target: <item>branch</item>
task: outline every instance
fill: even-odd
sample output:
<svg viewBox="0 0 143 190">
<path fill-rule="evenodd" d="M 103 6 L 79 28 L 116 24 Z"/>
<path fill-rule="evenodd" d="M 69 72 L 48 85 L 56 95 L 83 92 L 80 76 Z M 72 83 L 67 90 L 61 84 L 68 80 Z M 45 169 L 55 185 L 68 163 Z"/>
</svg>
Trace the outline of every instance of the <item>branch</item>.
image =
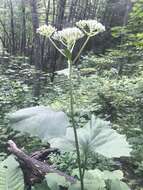
<svg viewBox="0 0 143 190">
<path fill-rule="evenodd" d="M 60 176 L 64 176 L 68 182 L 69 181 L 71 183 L 75 183 L 76 181 L 76 179 L 71 176 L 68 175 L 63 172 L 62 172 L 58 170 L 46 163 L 42 162 L 36 159 L 42 158 L 41 157 L 46 152 L 46 156 L 48 152 L 49 151 L 44 151 L 38 154 L 37 153 L 35 157 L 32 153 L 33 156 L 30 156 L 28 155 L 18 148 L 16 144 L 11 140 L 9 140 L 8 143 L 9 147 L 8 148 L 9 151 L 17 157 L 18 162 L 19 162 L 24 174 L 25 182 L 28 185 L 32 185 L 38 182 L 41 182 L 44 178 L 47 173 L 56 173 L 60 175 Z M 58 150 L 56 149 L 50 149 L 50 153 L 51 151 L 52 150 Z"/>
<path fill-rule="evenodd" d="M 59 152 L 60 154 L 59 149 L 55 148 L 47 148 L 49 149 L 45 149 L 38 151 L 37 151 L 31 154 L 30 157 L 35 158 L 37 160 L 44 161 L 47 157 L 49 154 L 54 153 L 59 154 Z"/>
</svg>

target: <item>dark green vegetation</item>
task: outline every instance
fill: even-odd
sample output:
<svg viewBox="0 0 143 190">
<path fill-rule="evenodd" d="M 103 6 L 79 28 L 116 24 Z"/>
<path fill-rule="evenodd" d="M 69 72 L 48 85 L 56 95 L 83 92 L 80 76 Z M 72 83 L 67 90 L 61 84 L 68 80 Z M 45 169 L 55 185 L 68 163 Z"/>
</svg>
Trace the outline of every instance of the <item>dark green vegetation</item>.
<svg viewBox="0 0 143 190">
<path fill-rule="evenodd" d="M 98 9 L 98 17 L 107 27 L 107 34 L 100 35 L 90 41 L 87 47 L 87 50 L 82 57 L 74 66 L 73 82 L 74 90 L 74 116 L 78 128 L 82 128 L 90 120 L 93 115 L 111 122 L 112 128 L 121 134 L 125 134 L 133 149 L 130 157 L 124 157 L 113 159 L 109 159 L 97 153 L 89 155 L 87 160 L 85 169 L 93 171 L 96 169 L 102 170 L 85 174 L 93 178 L 102 171 L 109 170 L 103 175 L 107 190 L 116 190 L 117 184 L 109 184 L 114 177 L 108 171 L 121 170 L 124 174 L 124 181 L 134 190 L 143 190 L 143 92 L 143 0 L 138 0 L 133 6 L 132 11 L 128 6 L 124 18 L 115 20 L 111 16 L 112 8 L 106 6 L 106 3 L 115 3 L 110 1 L 99 1 L 101 4 Z M 53 18 L 48 11 L 53 12 L 53 8 L 49 11 L 49 6 L 52 6 L 54 1 L 44 1 L 46 2 L 52 2 L 51 5 L 46 5 L 46 9 L 48 17 L 42 16 L 35 27 L 34 21 L 31 21 L 30 13 L 36 11 L 42 10 L 43 1 L 39 1 L 37 9 L 30 9 L 35 1 L 29 1 L 31 5 L 27 6 L 27 1 L 22 1 L 21 8 L 23 15 L 18 11 L 18 7 L 11 1 L 6 1 L 5 8 L 7 10 L 7 5 L 12 9 L 8 16 L 5 12 L 0 17 L 0 38 L 4 48 L 2 49 L 0 59 L 0 162 L 6 158 L 9 154 L 7 147 L 7 141 L 11 139 L 21 148 L 23 148 L 29 153 L 33 152 L 40 149 L 46 145 L 37 137 L 31 137 L 19 133 L 12 130 L 6 114 L 24 108 L 39 105 L 49 106 L 58 110 L 63 110 L 71 119 L 69 99 L 69 92 L 71 87 L 66 76 L 54 71 L 66 67 L 65 60 L 54 50 L 45 38 L 39 37 L 35 31 L 40 22 L 52 22 L 60 30 L 63 24 L 62 11 L 59 6 L 55 6 L 57 13 L 61 15 Z M 51 154 L 48 162 L 56 165 L 59 170 L 71 175 L 78 175 L 77 169 L 78 165 L 75 152 L 59 154 Z M 23 184 L 21 171 L 19 171 L 17 180 L 16 184 L 18 185 L 19 190 L 23 189 Z M 89 2 L 84 1 L 85 14 L 90 11 L 93 19 L 97 15 L 93 15 L 92 11 L 87 7 L 91 7 Z M 15 167 L 17 166 L 13 158 L 9 157 L 5 162 Z M 47 182 L 57 177 L 55 173 L 46 177 Z M 74 10 L 70 9 L 69 17 L 74 23 Z M 47 189 L 43 182 L 42 186 L 38 185 L 33 189 Z M 58 185 L 62 185 L 66 183 L 63 178 L 58 181 Z M 22 38 L 19 26 L 22 20 L 23 21 Z M 119 173 L 114 175 L 121 180 L 123 175 Z M 81 15 L 80 19 L 90 18 L 86 15 Z M 106 10 L 108 20 L 103 18 Z M 10 180 L 15 174 L 11 173 L 8 177 Z M 97 185 L 104 182 L 99 181 L 95 179 Z M 73 0 L 74 7 L 79 6 Z M 13 18 L 13 9 L 17 11 Z M 80 190 L 77 186 L 71 189 Z M 25 20 L 27 25 L 24 30 L 24 26 Z M 52 190 L 58 189 L 54 186 Z M 56 61 L 52 58 L 56 56 Z M 126 190 L 125 186 L 121 189 Z M 10 21 L 6 20 L 10 17 Z M 16 22 L 16 18 L 20 19 Z M 123 23 L 118 21 L 123 20 Z M 91 186 L 90 190 L 94 187 Z M 0 174 L 0 180 L 2 179 Z M 11 189 L 16 190 L 16 188 Z"/>
</svg>

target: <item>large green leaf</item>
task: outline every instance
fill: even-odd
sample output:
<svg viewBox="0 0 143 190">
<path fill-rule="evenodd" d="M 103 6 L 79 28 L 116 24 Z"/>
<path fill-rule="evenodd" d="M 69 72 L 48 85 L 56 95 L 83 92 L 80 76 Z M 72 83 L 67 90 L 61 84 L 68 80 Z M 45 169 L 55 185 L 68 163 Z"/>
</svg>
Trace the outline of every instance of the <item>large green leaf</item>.
<svg viewBox="0 0 143 190">
<path fill-rule="evenodd" d="M 16 130 L 20 131 L 23 133 L 28 133 L 32 136 L 36 136 L 40 137 L 42 141 L 46 141 L 51 138 L 65 135 L 66 131 L 66 127 L 67 128 L 69 124 L 68 119 L 65 113 L 61 111 L 55 111 L 50 108 L 42 106 L 36 106 L 38 107 L 33 107 L 22 109 L 11 114 L 9 114 L 10 123 L 12 128 Z"/>
<path fill-rule="evenodd" d="M 114 157 L 129 156 L 130 156 L 131 149 L 127 141 L 125 136 L 117 133 L 114 129 L 111 128 L 110 122 L 105 121 L 101 119 L 95 119 L 93 116 L 92 119 L 85 127 L 78 129 L 77 130 L 80 148 L 83 153 L 86 154 L 90 152 L 94 153 L 98 153 L 110 158 Z M 75 146 L 74 133 L 72 128 L 68 128 L 66 134 L 67 135 L 63 138 L 55 138 L 50 140 L 51 145 L 60 149 L 63 151 L 67 151 L 67 152 L 75 150 Z"/>
<path fill-rule="evenodd" d="M 116 180 L 112 180 L 110 186 L 110 190 L 130 190 L 130 188 L 126 185 L 128 184 L 124 184 L 126 183 L 119 181 L 117 178 Z"/>
<path fill-rule="evenodd" d="M 61 176 L 55 173 L 50 173 L 46 175 L 46 179 L 48 186 L 51 190 L 60 190 L 60 186 L 67 187 L 69 186 L 69 184 L 66 180 L 64 176 Z"/>
<path fill-rule="evenodd" d="M 89 171 L 85 171 L 84 180 L 84 186 L 85 188 L 83 189 L 88 190 L 100 190 L 98 189 L 102 190 L 105 190 L 105 184 L 104 180 L 102 176 L 102 172 L 99 170 L 87 170 Z M 80 184 L 78 180 L 77 183 L 70 186 L 69 189 L 70 190 L 80 190 L 81 188 L 80 189 Z M 72 175 L 75 176 L 79 176 L 79 171 L 78 169 L 74 169 Z"/>
<path fill-rule="evenodd" d="M 24 190 L 24 183 L 23 174 L 20 168 L 18 163 L 14 158 L 13 156 L 9 156 L 7 159 L 0 163 L 0 190 Z"/>
<path fill-rule="evenodd" d="M 124 176 L 123 177 L 123 172 L 120 170 L 116 170 L 111 172 L 107 170 L 106 170 L 102 172 L 102 176 L 104 179 L 105 180 L 114 180 L 119 179 L 117 180 L 122 180 Z"/>
<path fill-rule="evenodd" d="M 130 190 L 130 188 L 124 183 L 125 182 L 119 181 L 123 179 L 123 175 L 122 171 L 118 170 L 112 171 L 114 172 L 106 171 L 101 171 L 98 169 L 94 169 L 96 170 L 87 170 L 85 171 L 84 180 L 84 189 L 87 190 L 106 190 L 108 185 L 108 188 L 111 190 Z M 55 173 L 51 173 L 46 175 L 46 179 L 48 186 L 50 190 L 60 190 L 60 186 L 69 188 L 67 189 L 70 190 L 81 190 L 80 182 L 77 179 L 76 183 L 72 184 L 66 181 L 65 177 L 59 175 Z M 79 169 L 74 169 L 72 173 L 73 176 L 78 176 L 79 178 Z M 40 190 L 39 188 L 36 190 Z M 43 189 L 42 187 L 41 190 Z"/>
<path fill-rule="evenodd" d="M 105 170 L 106 171 L 101 171 L 98 169 L 94 169 L 96 170 L 87 170 L 85 171 L 84 182 L 85 190 L 103 190 L 107 189 L 107 185 L 109 190 L 129 190 L 131 189 L 124 183 L 125 182 L 119 181 L 123 179 L 123 175 L 122 171 L 118 170 L 116 170 L 112 172 Z M 77 183 L 70 186 L 69 190 L 80 190 L 80 184 L 78 180 Z M 78 176 L 79 178 L 79 171 L 78 169 L 74 169 L 72 175 L 74 176 Z"/>
<path fill-rule="evenodd" d="M 102 181 L 99 179 L 93 179 L 95 180 L 91 179 L 85 179 L 84 182 L 84 190 L 106 190 L 105 187 L 102 186 L 100 182 Z M 80 182 L 77 182 L 77 183 L 70 186 L 68 190 L 81 190 Z"/>
<path fill-rule="evenodd" d="M 43 182 L 38 184 L 38 183 L 33 186 L 32 189 L 33 190 L 51 190 L 48 186 L 46 181 L 44 180 Z"/>
</svg>

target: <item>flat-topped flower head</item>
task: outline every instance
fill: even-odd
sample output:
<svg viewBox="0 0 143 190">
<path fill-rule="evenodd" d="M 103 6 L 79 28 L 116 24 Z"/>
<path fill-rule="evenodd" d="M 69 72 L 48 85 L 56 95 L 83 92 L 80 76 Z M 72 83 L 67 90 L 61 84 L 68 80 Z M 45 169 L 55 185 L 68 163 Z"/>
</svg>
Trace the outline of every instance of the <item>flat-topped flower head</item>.
<svg viewBox="0 0 143 190">
<path fill-rule="evenodd" d="M 57 40 L 61 42 L 65 45 L 69 47 L 70 47 L 75 44 L 76 41 L 84 36 L 84 34 L 81 30 L 76 27 L 72 27 L 74 28 L 67 28 L 60 31 L 58 31 L 53 35 L 53 39 Z"/>
<path fill-rule="evenodd" d="M 101 32 L 104 32 L 105 30 L 105 28 L 102 24 L 95 20 L 80 20 L 80 21 L 76 23 L 76 26 L 81 30 L 87 35 L 90 36 L 94 36 Z"/>
<path fill-rule="evenodd" d="M 52 36 L 55 31 L 56 33 L 56 28 L 50 25 L 43 25 L 37 29 L 37 33 L 39 33 L 39 34 L 49 38 L 50 37 Z"/>
</svg>

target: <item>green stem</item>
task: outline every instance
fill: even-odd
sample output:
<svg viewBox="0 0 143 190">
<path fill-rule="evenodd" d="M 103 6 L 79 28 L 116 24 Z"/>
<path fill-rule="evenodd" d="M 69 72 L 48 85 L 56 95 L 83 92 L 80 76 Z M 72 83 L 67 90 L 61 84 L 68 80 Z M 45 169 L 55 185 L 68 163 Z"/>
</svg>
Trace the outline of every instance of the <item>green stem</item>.
<svg viewBox="0 0 143 190">
<path fill-rule="evenodd" d="M 83 169 L 82 176 L 84 180 L 84 178 L 85 173 L 87 162 L 87 157 L 88 159 L 87 154 L 88 153 L 84 153 L 85 157 L 84 156 Z"/>
<path fill-rule="evenodd" d="M 84 184 L 82 172 L 81 162 L 80 153 L 79 147 L 78 138 L 76 127 L 76 123 L 74 117 L 74 104 L 73 89 L 72 74 L 72 64 L 71 60 L 68 60 L 69 70 L 69 74 L 70 90 L 70 103 L 71 119 L 72 125 L 74 132 L 75 142 L 77 157 L 79 171 L 80 179 L 81 186 L 81 190 L 84 190 Z"/>
<path fill-rule="evenodd" d="M 65 57 L 66 57 L 66 56 L 56 44 L 50 37 L 49 39 L 50 41 L 57 50 Z"/>
<path fill-rule="evenodd" d="M 88 42 L 90 38 L 90 36 L 88 36 L 80 50 L 76 56 L 72 63 L 74 64 L 80 56 L 83 50 Z"/>
</svg>

